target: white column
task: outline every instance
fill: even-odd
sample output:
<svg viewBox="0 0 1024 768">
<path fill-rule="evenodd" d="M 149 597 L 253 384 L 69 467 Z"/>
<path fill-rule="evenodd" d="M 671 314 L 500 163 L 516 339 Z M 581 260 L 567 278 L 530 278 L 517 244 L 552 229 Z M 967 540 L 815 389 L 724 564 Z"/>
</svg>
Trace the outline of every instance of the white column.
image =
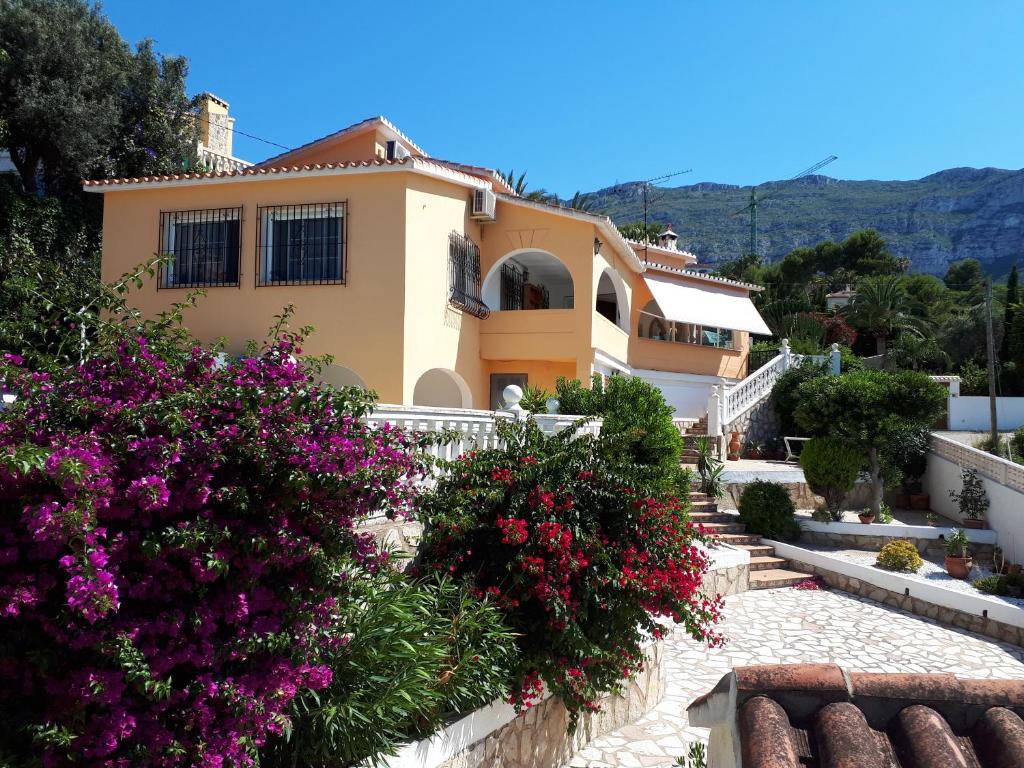
<svg viewBox="0 0 1024 768">
<path fill-rule="evenodd" d="M 788 339 L 783 339 L 781 343 L 780 352 L 782 356 L 782 364 L 783 372 L 789 370 L 791 363 L 790 345 Z"/>
<path fill-rule="evenodd" d="M 721 421 L 721 398 L 719 385 L 714 385 L 709 396 L 708 403 L 708 414 L 707 431 L 709 436 L 717 436 L 721 435 L 722 426 Z"/>
<path fill-rule="evenodd" d="M 833 343 L 831 348 L 830 359 L 831 375 L 840 375 L 841 369 L 841 358 L 838 343 Z"/>
</svg>

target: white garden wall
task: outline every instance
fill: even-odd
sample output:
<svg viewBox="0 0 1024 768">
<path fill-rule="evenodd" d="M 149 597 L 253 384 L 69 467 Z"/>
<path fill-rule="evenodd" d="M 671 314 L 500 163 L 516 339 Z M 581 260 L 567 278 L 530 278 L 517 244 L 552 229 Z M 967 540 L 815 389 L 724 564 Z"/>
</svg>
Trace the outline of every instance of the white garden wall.
<svg viewBox="0 0 1024 768">
<path fill-rule="evenodd" d="M 933 435 L 932 451 L 929 455 L 927 471 L 923 479 L 924 490 L 930 494 L 932 510 L 955 520 L 959 518 L 958 504 L 949 495 L 949 490 L 960 491 L 962 487 L 962 468 L 975 468 L 983 482 L 990 504 L 986 519 L 988 527 L 996 531 L 998 545 L 1002 548 L 1008 559 L 1015 563 L 1024 563 L 1024 467 L 960 444 Z"/>
<path fill-rule="evenodd" d="M 989 398 L 985 396 L 950 396 L 949 401 L 949 429 L 955 431 L 987 431 L 990 427 L 990 411 Z M 1024 425 L 1024 397 L 997 397 L 997 422 L 999 431 L 1014 430 Z"/>
</svg>

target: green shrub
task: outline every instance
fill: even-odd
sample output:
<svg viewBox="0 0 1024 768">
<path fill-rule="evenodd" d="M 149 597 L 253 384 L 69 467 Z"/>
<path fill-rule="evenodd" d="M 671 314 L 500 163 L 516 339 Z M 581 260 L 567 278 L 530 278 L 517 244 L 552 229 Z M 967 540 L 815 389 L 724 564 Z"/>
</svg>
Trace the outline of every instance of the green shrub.
<svg viewBox="0 0 1024 768">
<path fill-rule="evenodd" d="M 681 434 L 672 419 L 673 411 L 658 388 L 637 377 L 612 376 L 605 385 L 599 375 L 594 375 L 590 389 L 584 388 L 581 382 L 560 377 L 556 383 L 556 395 L 560 402 L 560 413 L 585 416 L 598 416 L 604 419 L 601 436 L 609 439 L 603 443 L 616 461 L 627 461 L 650 469 L 661 490 L 668 490 L 676 483 L 683 442 Z"/>
<path fill-rule="evenodd" d="M 1010 444 L 1012 451 L 1013 460 L 1019 463 L 1024 463 L 1024 427 L 1020 427 L 1014 432 L 1010 440 Z"/>
<path fill-rule="evenodd" d="M 884 546 L 877 557 L 876 565 L 887 570 L 910 573 L 916 573 L 922 566 L 923 562 L 915 546 L 907 540 L 894 540 Z"/>
<path fill-rule="evenodd" d="M 532 414 L 539 414 L 547 412 L 547 400 L 553 396 L 550 392 L 536 386 L 527 385 L 523 390 L 523 396 L 519 404 L 524 410 Z"/>
<path fill-rule="evenodd" d="M 606 431 L 609 437 L 620 437 L 633 462 L 645 466 L 656 467 L 668 476 L 672 475 L 679 466 L 683 443 L 682 436 L 672 419 L 674 409 L 667 404 L 660 389 L 638 377 L 612 376 L 605 387 L 601 410 L 604 420 L 602 434 Z"/>
<path fill-rule="evenodd" d="M 799 527 L 794 519 L 795 507 L 785 487 L 781 484 L 760 480 L 747 485 L 742 494 L 738 505 L 740 521 L 746 525 L 748 531 L 773 539 L 794 540 L 799 537 Z"/>
<path fill-rule="evenodd" d="M 700 586 L 709 561 L 696 545 L 700 535 L 687 521 L 685 501 L 655 495 L 635 466 L 612 460 L 606 437 L 573 436 L 570 430 L 548 437 L 531 421 L 500 424 L 501 447 L 464 455 L 424 498 L 425 527 L 418 560 L 421 570 L 448 574 L 494 600 L 517 635 L 518 652 L 512 703 L 525 707 L 537 700 L 542 680 L 573 714 L 597 707 L 601 693 L 622 691 L 625 679 L 641 668 L 646 638 L 662 634 L 653 617 L 668 616 L 695 638 L 717 643 L 712 627 L 721 603 Z"/>
<path fill-rule="evenodd" d="M 863 452 L 850 442 L 839 438 L 813 438 L 804 445 L 799 458 L 806 480 L 812 491 L 824 497 L 826 505 L 833 520 L 839 522 L 842 518 L 841 508 L 844 498 L 853 488 L 859 473 L 865 463 L 866 458 Z"/>
<path fill-rule="evenodd" d="M 981 519 L 989 508 L 990 502 L 988 498 L 982 481 L 978 476 L 977 471 L 973 469 L 962 469 L 962 488 L 960 492 L 949 490 L 950 497 L 958 503 L 959 511 L 962 518 L 977 520 Z"/>
<path fill-rule="evenodd" d="M 587 388 L 577 379 L 557 378 L 555 395 L 559 401 L 559 411 L 564 414 L 584 416 L 596 416 L 602 414 L 604 390 L 602 377 L 598 374 L 594 374 L 592 378 L 591 387 Z"/>
<path fill-rule="evenodd" d="M 972 584 L 975 588 L 984 593 L 1001 596 L 1009 594 L 1008 584 L 1005 578 L 997 574 L 993 574 L 975 580 Z"/>
<path fill-rule="evenodd" d="M 893 522 L 894 518 L 890 506 L 886 503 L 882 501 L 877 517 L 878 522 L 884 524 L 889 524 Z"/>
<path fill-rule="evenodd" d="M 771 395 L 772 401 L 780 422 L 780 435 L 785 436 L 808 436 L 808 431 L 798 426 L 795 420 L 794 413 L 800 402 L 797 392 L 800 386 L 806 382 L 827 375 L 827 368 L 823 365 L 807 364 L 791 368 L 782 375 L 773 389 Z"/>
</svg>

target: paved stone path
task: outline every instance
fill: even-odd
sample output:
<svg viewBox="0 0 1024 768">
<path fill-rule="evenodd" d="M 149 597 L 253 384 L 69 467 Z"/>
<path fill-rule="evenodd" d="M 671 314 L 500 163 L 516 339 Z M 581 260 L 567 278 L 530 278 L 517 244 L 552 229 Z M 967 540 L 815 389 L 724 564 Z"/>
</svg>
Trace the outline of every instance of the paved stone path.
<svg viewBox="0 0 1024 768">
<path fill-rule="evenodd" d="M 591 743 L 568 764 L 574 768 L 601 768 L 611 766 L 669 768 L 678 756 L 685 755 L 692 740 L 706 741 L 708 730 L 688 727 L 685 709 L 695 698 L 711 689 L 734 666 L 777 663 L 834 662 L 849 670 L 880 672 L 949 672 L 970 678 L 1024 678 L 1024 649 L 1000 643 L 838 591 L 781 589 L 749 592 L 727 598 L 722 629 L 728 641 L 724 647 L 710 650 L 687 638 L 677 638 L 666 643 L 667 687 L 664 701 L 640 720 Z"/>
</svg>

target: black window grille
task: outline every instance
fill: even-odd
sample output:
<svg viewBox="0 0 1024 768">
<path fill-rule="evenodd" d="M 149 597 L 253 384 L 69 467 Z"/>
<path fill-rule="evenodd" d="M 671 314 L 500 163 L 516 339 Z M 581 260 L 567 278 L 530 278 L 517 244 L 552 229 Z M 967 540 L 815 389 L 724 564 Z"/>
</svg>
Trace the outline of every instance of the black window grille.
<svg viewBox="0 0 1024 768">
<path fill-rule="evenodd" d="M 158 253 L 171 257 L 171 261 L 159 267 L 158 288 L 179 288 L 239 285 L 242 207 L 179 211 L 162 211 L 160 215 L 159 242 Z"/>
<path fill-rule="evenodd" d="M 512 262 L 506 262 L 501 268 L 501 310 L 523 310 L 523 303 L 524 271 Z"/>
<path fill-rule="evenodd" d="M 449 304 L 482 319 L 489 316 L 490 310 L 483 301 L 481 295 L 481 272 L 479 247 L 467 237 L 456 232 L 451 232 L 449 240 Z"/>
<path fill-rule="evenodd" d="M 509 261 L 502 266 L 501 277 L 501 310 L 523 310 L 546 309 L 550 308 L 550 293 L 548 287 L 542 284 L 530 282 L 528 270 L 522 268 L 516 263 Z"/>
<path fill-rule="evenodd" d="M 256 255 L 257 286 L 316 284 L 344 284 L 346 275 L 346 204 L 341 202 L 260 207 Z"/>
</svg>

